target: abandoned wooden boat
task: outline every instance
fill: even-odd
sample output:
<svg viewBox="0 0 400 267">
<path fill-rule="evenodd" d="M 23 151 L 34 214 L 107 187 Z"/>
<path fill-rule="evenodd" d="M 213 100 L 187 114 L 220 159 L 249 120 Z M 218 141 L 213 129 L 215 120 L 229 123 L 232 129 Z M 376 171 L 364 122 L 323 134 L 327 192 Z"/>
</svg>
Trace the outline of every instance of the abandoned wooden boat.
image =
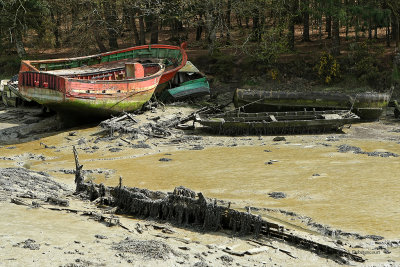
<svg viewBox="0 0 400 267">
<path fill-rule="evenodd" d="M 182 47 L 166 45 L 144 45 L 100 54 L 82 57 L 47 60 L 22 61 L 18 81 L 17 93 L 24 97 L 35 101 L 51 109 L 62 112 L 76 111 L 80 114 L 90 114 L 90 116 L 105 116 L 123 111 L 132 111 L 139 108 L 150 99 L 157 87 L 162 84 L 167 84 L 174 76 L 179 69 L 186 65 L 187 55 Z"/>
<path fill-rule="evenodd" d="M 23 61 L 19 75 L 18 88 L 21 95 L 60 113 L 76 113 L 80 116 L 103 117 L 125 111 L 133 111 L 140 108 L 143 104 L 149 100 L 158 84 L 165 69 L 164 65 L 156 63 L 150 63 L 144 64 L 129 62 L 125 62 L 125 67 L 116 67 L 112 64 L 98 64 L 85 67 L 73 68 L 67 70 L 54 72 L 48 71 L 39 71 L 28 61 Z"/>
<path fill-rule="evenodd" d="M 255 90 L 237 89 L 234 94 L 234 103 L 237 108 L 242 107 L 244 111 L 249 112 L 275 111 L 292 110 L 301 110 L 305 108 L 330 109 L 350 109 L 364 120 L 375 120 L 379 118 L 389 101 L 391 95 L 382 93 L 360 93 L 352 95 L 343 93 L 323 92 L 299 92 L 277 91 Z"/>
<path fill-rule="evenodd" d="M 281 134 L 304 133 L 327 132 L 340 130 L 344 125 L 354 123 L 359 121 L 359 117 L 353 113 L 345 110 L 313 111 L 270 112 L 256 113 L 245 113 L 235 110 L 235 111 L 219 114 L 201 114 L 196 116 L 196 121 L 212 131 L 221 134 L 233 135 L 252 134 Z"/>
<path fill-rule="evenodd" d="M 18 96 L 11 91 L 8 84 L 10 83 L 10 80 L 1 80 L 0 85 L 0 97 L 4 105 L 10 107 L 16 107 L 18 104 Z"/>
<path fill-rule="evenodd" d="M 189 98 L 193 98 L 210 94 L 210 87 L 208 82 L 206 78 L 204 77 L 202 78 L 196 79 L 185 82 L 176 87 L 169 89 L 164 91 L 160 99 L 161 100 L 167 100 L 169 99 L 173 101 L 178 100 Z"/>
<path fill-rule="evenodd" d="M 159 100 L 164 101 L 173 101 L 185 99 L 190 98 L 194 98 L 210 94 L 210 88 L 209 84 L 205 75 L 201 72 L 188 60 L 186 64 L 182 69 L 180 69 L 177 73 L 171 82 L 171 88 L 164 90 L 160 96 L 159 95 Z"/>
<path fill-rule="evenodd" d="M 398 101 L 396 100 L 391 100 L 388 105 L 388 107 L 393 107 L 394 109 L 394 114 L 395 118 L 400 118 L 400 105 Z"/>
</svg>

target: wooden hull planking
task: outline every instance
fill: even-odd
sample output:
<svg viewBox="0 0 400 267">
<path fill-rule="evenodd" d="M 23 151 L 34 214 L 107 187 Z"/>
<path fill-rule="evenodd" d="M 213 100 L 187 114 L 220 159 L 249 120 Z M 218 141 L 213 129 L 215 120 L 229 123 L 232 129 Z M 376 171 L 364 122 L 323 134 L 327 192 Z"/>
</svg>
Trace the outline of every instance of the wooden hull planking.
<svg viewBox="0 0 400 267">
<path fill-rule="evenodd" d="M 363 119 L 370 120 L 378 119 L 384 109 L 387 105 L 390 98 L 389 94 L 375 93 L 362 93 L 351 95 L 343 93 L 311 92 L 300 92 L 278 91 L 255 90 L 237 89 L 234 95 L 234 103 L 237 108 L 244 106 L 244 110 L 248 112 L 276 111 L 291 110 L 300 110 L 306 108 L 333 109 L 351 109 Z"/>
<path fill-rule="evenodd" d="M 233 135 L 252 134 L 287 134 L 304 133 L 327 132 L 340 130 L 344 125 L 354 123 L 358 121 L 359 117 L 354 114 L 347 111 L 305 111 L 301 112 L 279 112 L 257 113 L 240 113 L 214 114 L 200 115 L 196 120 L 204 126 L 216 133 L 221 134 Z"/>
</svg>

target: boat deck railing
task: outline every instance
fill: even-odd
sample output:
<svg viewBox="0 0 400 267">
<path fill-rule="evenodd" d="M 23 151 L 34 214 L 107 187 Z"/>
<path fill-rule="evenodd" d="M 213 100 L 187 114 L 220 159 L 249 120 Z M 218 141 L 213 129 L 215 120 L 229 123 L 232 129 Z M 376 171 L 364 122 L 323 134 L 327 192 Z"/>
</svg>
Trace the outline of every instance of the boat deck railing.
<svg viewBox="0 0 400 267">
<path fill-rule="evenodd" d="M 55 75 L 46 73 L 32 72 L 21 72 L 19 78 L 19 85 L 23 86 L 36 87 L 37 87 L 56 90 L 65 93 L 65 79 L 66 78 Z"/>
</svg>

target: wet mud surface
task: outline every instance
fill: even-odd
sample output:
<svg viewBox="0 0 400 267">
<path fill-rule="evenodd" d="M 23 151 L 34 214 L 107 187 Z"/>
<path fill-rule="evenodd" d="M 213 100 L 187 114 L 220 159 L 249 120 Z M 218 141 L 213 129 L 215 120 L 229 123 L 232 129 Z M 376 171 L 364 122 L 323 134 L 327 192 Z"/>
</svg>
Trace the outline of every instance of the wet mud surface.
<svg viewBox="0 0 400 267">
<path fill-rule="evenodd" d="M 265 219 L 281 223 L 315 240 L 327 238 L 342 242 L 349 249 L 365 255 L 370 263 L 387 263 L 400 262 L 399 242 L 400 230 L 396 223 L 400 220 L 398 190 L 400 186 L 398 176 L 400 147 L 399 122 L 385 118 L 378 122 L 358 124 L 338 134 L 285 136 L 284 141 L 274 141 L 274 136 L 227 137 L 211 136 L 200 129 L 185 131 L 175 130 L 166 138 L 149 138 L 145 136 L 111 134 L 98 127 L 82 127 L 52 134 L 47 137 L 32 135 L 21 144 L 3 142 L 0 146 L 0 168 L 16 168 L 15 174 L 29 175 L 29 169 L 40 173 L 32 176 L 37 177 L 39 186 L 17 183 L 14 189 L 10 188 L 9 169 L 2 169 L 0 176 L 2 210 L 7 210 L 9 217 L 0 220 L 0 224 L 10 232 L 0 237 L 5 242 L 1 249 L 1 259 L 8 260 L 6 266 L 13 266 L 28 263 L 34 258 L 44 264 L 50 257 L 35 255 L 28 259 L 22 259 L 16 255 L 17 251 L 41 252 L 45 249 L 57 251 L 57 245 L 47 246 L 37 230 L 47 233 L 48 239 L 56 243 L 56 237 L 70 248 L 61 245 L 59 266 L 69 266 L 110 265 L 117 257 L 119 264 L 131 264 L 139 266 L 160 266 L 160 259 L 145 259 L 129 252 L 130 248 L 140 243 L 156 249 L 162 254 L 166 251 L 168 266 L 214 266 L 231 265 L 250 266 L 274 263 L 294 265 L 313 261 L 317 267 L 327 261 L 307 252 L 286 246 L 299 259 L 277 254 L 275 250 L 243 258 L 226 253 L 220 248 L 221 244 L 238 244 L 234 251 L 252 248 L 245 239 L 224 237 L 218 234 L 205 237 L 194 232 L 180 229 L 172 236 L 191 239 L 190 246 L 172 238 L 155 238 L 166 244 L 127 242 L 124 229 L 110 228 L 71 212 L 33 208 L 32 199 L 21 198 L 28 206 L 12 204 L 10 198 L 18 198 L 17 194 L 35 193 L 42 205 L 53 205 L 45 201 L 49 196 L 60 199 L 67 198 L 71 207 L 94 209 L 89 203 L 84 204 L 70 196 L 74 178 L 74 161 L 71 146 L 77 146 L 86 179 L 112 186 L 117 185 L 121 175 L 124 185 L 159 190 L 166 192 L 177 186 L 183 185 L 197 191 L 204 192 L 207 196 L 231 202 L 232 207 L 242 210 L 249 206 L 253 214 L 259 214 Z M 173 107 L 164 111 L 140 115 L 139 120 L 146 122 L 159 115 L 174 114 L 181 107 Z M 135 229 L 138 222 L 143 229 L 147 223 L 123 217 L 124 225 L 132 225 L 130 229 Z M 153 230 L 141 230 L 148 240 L 154 240 L 154 236 L 163 232 Z M 23 226 L 47 221 L 51 219 L 52 225 L 47 224 L 27 231 Z M 68 233 L 75 237 L 78 229 L 91 229 L 89 233 L 71 241 Z M 45 182 L 50 174 L 51 180 L 65 185 L 61 187 Z M 143 235 L 134 230 L 133 240 L 143 240 Z M 11 218 L 15 220 L 18 230 L 14 234 L 10 222 Z M 113 248 L 125 243 L 127 249 L 116 252 Z M 34 247 L 39 244 L 39 250 L 32 250 L 23 246 Z M 106 239 L 94 238 L 96 234 L 105 235 Z M 99 244 L 108 244 L 102 249 L 98 248 Z M 193 109 L 183 109 L 188 115 Z M 33 188 L 24 192 L 21 187 Z M 76 224 L 65 225 L 73 220 Z M 335 266 L 335 261 L 326 263 Z"/>
</svg>

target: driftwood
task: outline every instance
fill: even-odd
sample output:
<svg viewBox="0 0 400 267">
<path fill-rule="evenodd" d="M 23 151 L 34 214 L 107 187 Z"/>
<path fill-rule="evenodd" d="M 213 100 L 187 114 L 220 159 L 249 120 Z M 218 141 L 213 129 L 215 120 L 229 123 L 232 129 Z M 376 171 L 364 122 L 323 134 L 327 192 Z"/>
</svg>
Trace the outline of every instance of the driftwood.
<svg viewBox="0 0 400 267">
<path fill-rule="evenodd" d="M 267 244 L 259 241 L 258 240 L 250 239 L 248 240 L 250 241 L 260 245 L 264 247 L 269 247 L 277 250 L 288 255 L 289 256 L 293 258 L 298 258 L 294 256 L 291 253 L 291 252 L 281 249 L 272 245 Z"/>
<path fill-rule="evenodd" d="M 186 116 L 182 117 L 182 114 L 177 114 L 170 119 L 162 121 L 160 117 L 148 119 L 153 122 L 139 124 L 139 121 L 136 119 L 134 114 L 124 112 L 122 116 L 111 118 L 101 122 L 100 125 L 103 129 L 109 130 L 111 137 L 116 132 L 123 134 L 139 134 L 147 136 L 149 138 L 166 138 L 172 135 L 169 129 L 176 128 L 180 128 L 180 124 L 181 125 L 190 121 L 195 120 L 196 114 L 200 114 L 212 112 L 216 112 L 217 108 L 211 107 L 204 107 Z M 130 143 L 129 141 L 122 139 L 125 142 Z"/>
<path fill-rule="evenodd" d="M 29 206 L 31 205 L 22 200 L 17 198 L 11 198 L 11 203 L 13 203 L 17 205 L 28 206 Z"/>
<path fill-rule="evenodd" d="M 65 199 L 63 199 L 52 197 L 48 197 L 46 201 L 47 202 L 53 205 L 56 205 L 68 207 L 69 205 L 69 201 Z"/>
<path fill-rule="evenodd" d="M 120 225 L 120 221 L 118 217 L 114 217 L 113 215 L 109 216 L 105 216 L 102 214 L 97 212 L 89 211 L 87 212 L 85 212 L 81 215 L 86 216 L 88 216 L 96 221 L 100 222 L 104 222 L 108 227 Z"/>
</svg>

